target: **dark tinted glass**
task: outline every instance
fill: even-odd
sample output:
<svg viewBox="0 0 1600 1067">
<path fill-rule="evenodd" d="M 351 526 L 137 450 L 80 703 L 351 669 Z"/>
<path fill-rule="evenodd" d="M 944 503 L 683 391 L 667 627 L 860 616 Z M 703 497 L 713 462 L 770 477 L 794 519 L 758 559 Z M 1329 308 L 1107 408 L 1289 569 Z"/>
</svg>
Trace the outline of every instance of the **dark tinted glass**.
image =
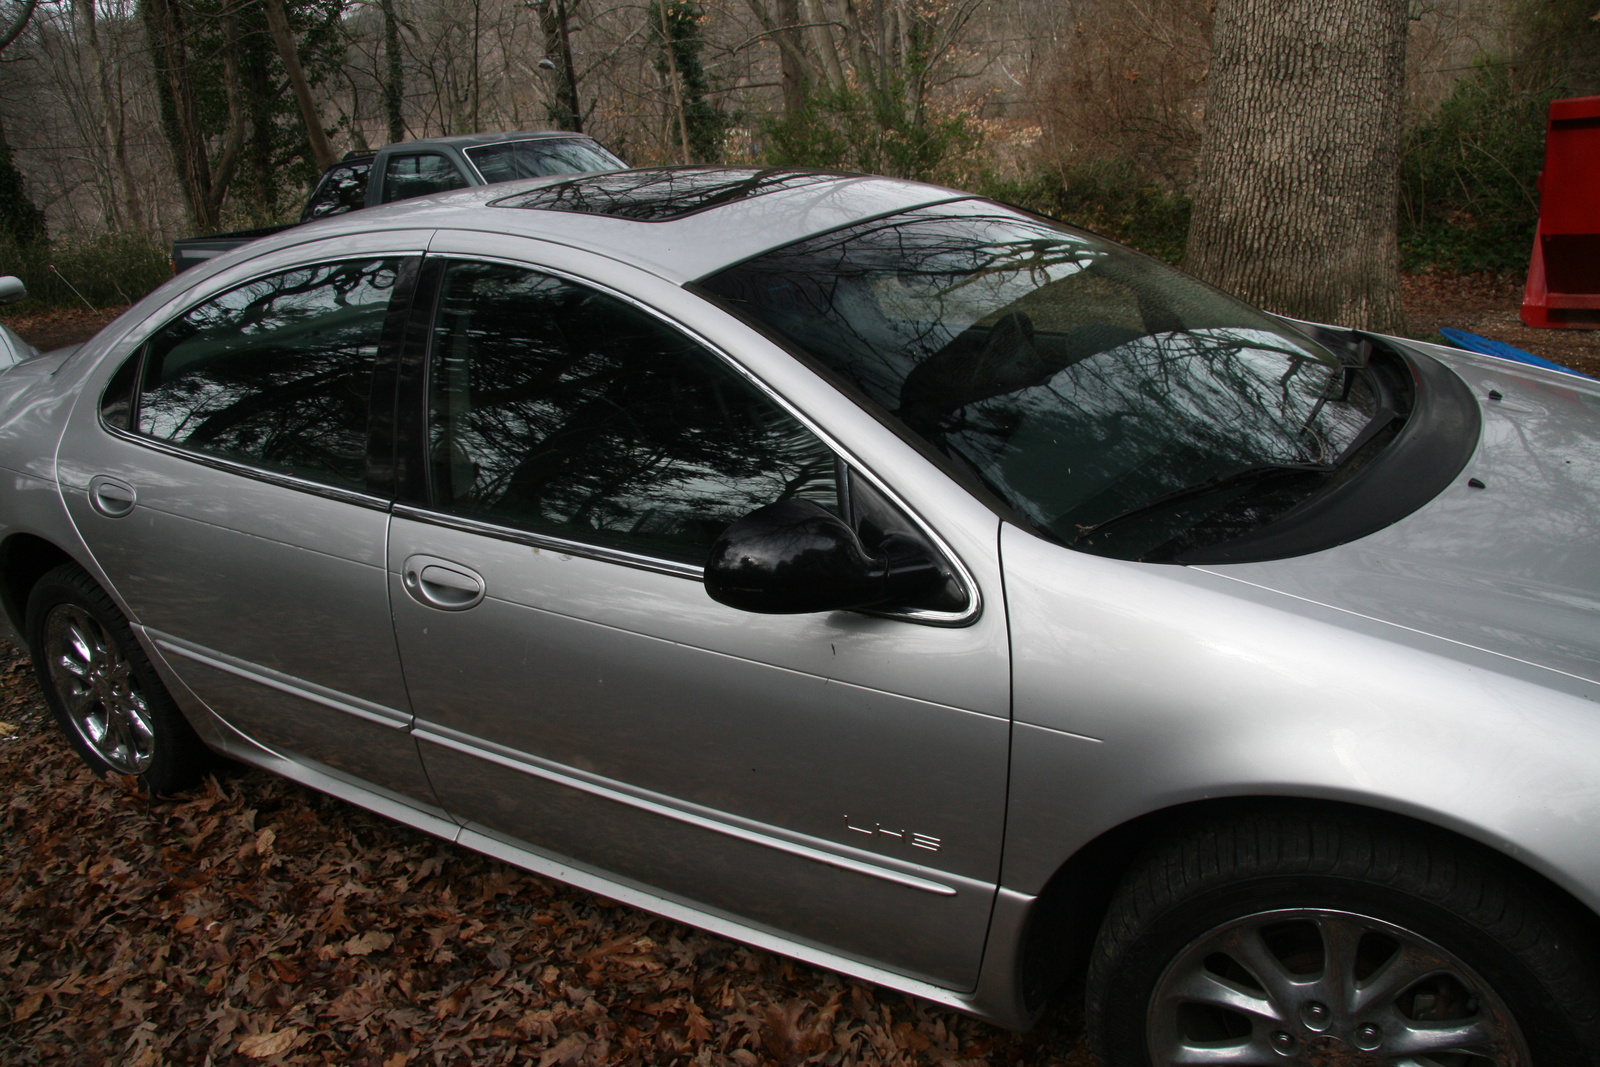
<svg viewBox="0 0 1600 1067">
<path fill-rule="evenodd" d="M 1378 413 L 1370 384 L 1308 338 L 1163 264 L 1101 239 L 994 205 L 972 201 L 894 215 L 797 243 L 715 275 L 700 286 L 757 319 L 833 370 L 927 441 L 972 471 L 1043 531 L 1070 545 L 1124 558 L 1157 559 L 1240 535 L 1281 513 L 1323 485 Z"/>
<path fill-rule="evenodd" d="M 835 458 L 818 440 L 727 364 L 689 339 L 624 302 L 560 279 L 506 266 L 456 262 L 447 271 L 434 333 L 429 385 L 433 494 L 435 506 L 580 542 L 616 547 L 651 556 L 701 564 L 713 540 L 730 522 L 762 505 L 797 495 L 837 508 Z"/>
<path fill-rule="evenodd" d="M 589 176 L 496 200 L 494 206 L 566 211 L 626 218 L 642 221 L 666 221 L 754 196 L 836 180 L 836 175 L 741 168 L 685 167 Z"/>
<path fill-rule="evenodd" d="M 469 184 L 454 163 L 445 157 L 437 154 L 392 155 L 385 167 L 382 202 L 386 203 L 463 188 Z"/>
<path fill-rule="evenodd" d="M 335 264 L 289 271 L 255 281 L 202 304 L 163 329 L 148 343 L 137 410 L 138 432 L 194 449 L 348 488 L 364 488 L 368 405 L 373 369 L 398 262 L 387 260 Z"/>
<path fill-rule="evenodd" d="M 627 165 L 590 139 L 535 139 L 469 148 L 465 153 L 487 183 L 493 183 L 523 178 L 622 169 Z"/>
<path fill-rule="evenodd" d="M 368 180 L 373 160 L 367 159 L 336 164 L 323 178 L 303 214 L 303 220 L 320 218 L 356 210 L 364 206 Z"/>
</svg>

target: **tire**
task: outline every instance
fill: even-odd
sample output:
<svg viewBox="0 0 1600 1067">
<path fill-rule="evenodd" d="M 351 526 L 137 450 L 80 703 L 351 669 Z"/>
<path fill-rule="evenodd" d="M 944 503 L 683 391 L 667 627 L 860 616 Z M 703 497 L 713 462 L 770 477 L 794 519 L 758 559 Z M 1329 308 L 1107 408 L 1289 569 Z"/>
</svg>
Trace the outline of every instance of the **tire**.
<svg viewBox="0 0 1600 1067">
<path fill-rule="evenodd" d="M 1600 990 L 1590 916 L 1493 853 L 1443 835 L 1357 814 L 1343 815 L 1285 804 L 1280 810 L 1201 824 L 1144 854 L 1113 898 L 1092 956 L 1086 989 L 1090 1041 L 1103 1067 L 1139 1067 L 1185 1063 L 1426 1067 L 1595 1067 L 1600 1064 Z"/>
<path fill-rule="evenodd" d="M 153 795 L 165 795 L 196 784 L 214 760 L 168 694 L 116 605 L 80 566 L 66 563 L 44 574 L 31 590 L 26 611 L 26 637 L 39 685 L 60 729 L 83 760 L 98 773 L 135 774 Z"/>
</svg>

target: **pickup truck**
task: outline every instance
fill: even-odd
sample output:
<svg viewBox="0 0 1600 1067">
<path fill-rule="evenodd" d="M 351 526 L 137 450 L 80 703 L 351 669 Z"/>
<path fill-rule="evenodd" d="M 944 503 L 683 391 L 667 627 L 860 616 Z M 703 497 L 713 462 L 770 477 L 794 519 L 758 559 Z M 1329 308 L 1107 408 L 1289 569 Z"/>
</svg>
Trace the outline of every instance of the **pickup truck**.
<svg viewBox="0 0 1600 1067">
<path fill-rule="evenodd" d="M 590 137 L 563 131 L 470 134 L 402 142 L 371 151 L 352 151 L 324 173 L 304 208 L 299 222 L 174 241 L 171 254 L 174 274 L 256 239 L 312 220 L 380 204 L 467 187 L 538 176 L 621 169 L 628 165 Z"/>
</svg>

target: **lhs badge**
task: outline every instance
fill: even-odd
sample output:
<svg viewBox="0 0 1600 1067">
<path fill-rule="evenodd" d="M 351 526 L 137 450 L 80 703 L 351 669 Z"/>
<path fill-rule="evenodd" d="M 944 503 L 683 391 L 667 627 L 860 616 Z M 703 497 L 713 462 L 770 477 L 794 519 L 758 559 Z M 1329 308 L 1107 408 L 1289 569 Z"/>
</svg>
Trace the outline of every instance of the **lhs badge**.
<svg viewBox="0 0 1600 1067">
<path fill-rule="evenodd" d="M 911 847 L 936 852 L 942 848 L 942 839 L 925 834 L 896 828 L 889 828 L 878 822 L 852 821 L 852 817 L 846 814 L 844 818 L 848 830 L 865 835 L 895 839 Z"/>
</svg>

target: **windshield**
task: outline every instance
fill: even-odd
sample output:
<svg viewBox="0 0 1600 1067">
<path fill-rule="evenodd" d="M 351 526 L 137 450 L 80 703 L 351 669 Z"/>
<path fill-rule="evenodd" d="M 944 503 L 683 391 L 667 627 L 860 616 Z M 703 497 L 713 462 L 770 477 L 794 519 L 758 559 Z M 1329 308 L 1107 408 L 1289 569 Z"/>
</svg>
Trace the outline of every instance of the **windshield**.
<svg viewBox="0 0 1600 1067">
<path fill-rule="evenodd" d="M 627 165 L 595 142 L 587 139 L 558 139 L 540 138 L 467 148 L 465 153 L 487 183 L 491 184 L 514 179 L 621 169 Z"/>
<path fill-rule="evenodd" d="M 1336 472 L 1394 417 L 1371 375 L 1345 364 L 1309 338 L 1164 264 L 1099 238 L 987 202 L 967 201 L 893 215 L 799 242 L 723 271 L 699 284 L 820 362 L 936 449 L 968 469 L 1041 532 L 1073 547 L 1122 558 L 1161 560 L 1239 536 L 1277 518 L 1329 484 Z"/>
</svg>

